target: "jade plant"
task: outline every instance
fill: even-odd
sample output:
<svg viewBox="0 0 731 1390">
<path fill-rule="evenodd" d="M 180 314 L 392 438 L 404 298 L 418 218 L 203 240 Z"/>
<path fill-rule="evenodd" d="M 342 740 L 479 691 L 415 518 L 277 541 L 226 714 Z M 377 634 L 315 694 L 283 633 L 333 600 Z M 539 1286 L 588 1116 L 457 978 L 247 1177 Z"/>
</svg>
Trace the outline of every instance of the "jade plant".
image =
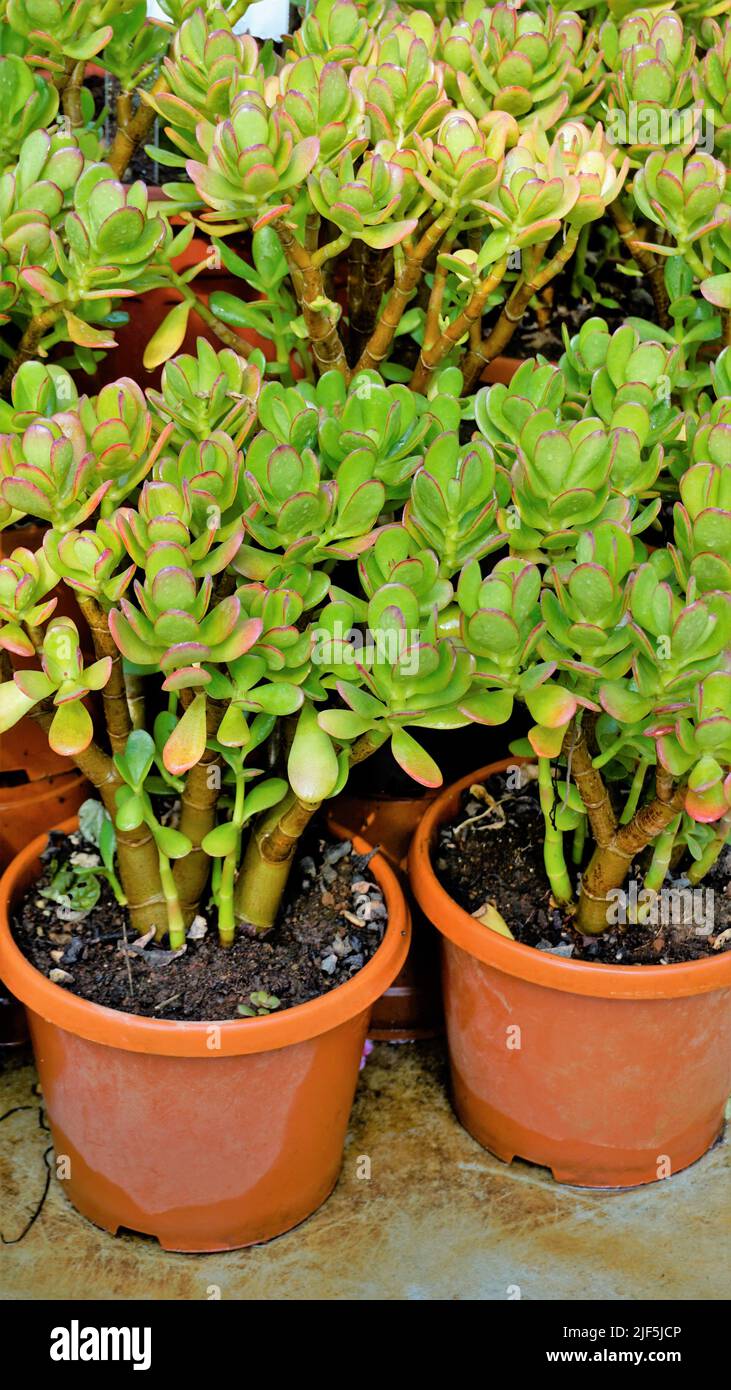
<svg viewBox="0 0 731 1390">
<path fill-rule="evenodd" d="M 319 806 L 344 786 L 350 766 L 390 740 L 395 758 L 421 780 L 435 775 L 434 764 L 411 730 L 465 722 L 457 707 L 472 687 L 473 660 L 437 616 L 453 599 L 452 575 L 467 556 L 482 556 L 497 543 L 495 469 L 487 444 L 459 446 L 455 430 L 459 409 L 449 377 L 417 413 L 412 395 L 366 371 L 346 387 L 336 370 L 298 388 L 263 383 L 260 368 L 200 340 L 197 355 L 168 362 L 159 393 L 121 379 L 91 397 L 78 394 L 64 370 L 28 361 L 16 373 L 0 454 L 3 523 L 34 514 L 48 525 L 39 553 L 18 546 L 0 566 L 1 730 L 29 713 L 46 729 L 52 749 L 73 759 L 99 791 L 116 847 L 117 868 L 108 880 L 142 934 L 153 928 L 177 950 L 194 916 L 214 903 L 221 942 L 230 945 L 237 928 L 265 932 L 274 923 L 298 839 Z M 433 529 L 432 471 L 448 487 L 451 476 L 461 480 L 444 555 L 426 547 Z M 58 582 L 72 589 L 88 631 L 56 613 Z M 360 583 L 337 583 L 338 567 L 361 558 Z"/>
<path fill-rule="evenodd" d="M 5 396 L 20 362 L 65 348 L 69 363 L 92 373 L 126 315 L 125 300 L 164 287 L 175 301 L 145 349 L 148 370 L 176 355 L 195 311 L 215 339 L 246 357 L 267 346 L 265 371 L 289 384 L 334 368 L 345 378 L 369 368 L 426 393 L 433 373 L 445 365 L 461 369 L 463 395 L 473 392 L 485 367 L 505 350 L 526 313 L 550 318 L 555 282 L 566 275 L 599 306 L 616 304 L 597 283 L 603 265 L 648 283 L 655 315 L 637 321 L 645 338 L 668 334 L 679 347 L 690 390 L 709 385 L 707 344 L 731 330 L 731 273 L 724 157 L 728 124 L 729 22 L 722 7 L 709 3 L 662 10 L 615 4 L 573 9 L 464 0 L 419 6 L 395 0 L 319 0 L 304 7 L 300 25 L 276 47 L 236 31 L 247 3 L 169 4 L 166 22 L 149 21 L 144 4 L 71 5 L 53 0 L 14 0 L 7 4 L 0 55 L 0 84 L 10 113 L 0 152 L 5 190 L 0 199 L 0 311 L 4 316 Z M 172 177 L 163 200 L 149 201 L 140 183 L 123 183 L 142 148 Z M 242 283 L 202 299 L 194 281 L 212 263 Z M 99 112 L 87 83 L 90 62 L 106 73 L 111 110 Z M 209 253 L 180 268 L 194 233 L 208 239 Z"/>
<path fill-rule="evenodd" d="M 463 642 L 476 659 L 480 694 L 463 707 L 475 721 L 492 725 L 506 721 L 518 699 L 534 722 L 514 750 L 536 760 L 545 827 L 545 863 L 554 901 L 568 911 L 583 934 L 599 934 L 611 923 L 611 895 L 624 884 L 635 862 L 644 860 L 645 888 L 658 892 L 670 864 L 682 863 L 691 883 L 698 883 L 714 864 L 731 830 L 731 708 L 728 661 L 731 633 L 728 473 L 731 457 L 728 396 L 721 395 L 701 417 L 685 416 L 672 399 L 678 353 L 657 342 L 640 342 L 629 324 L 610 334 L 602 321 L 592 321 L 569 346 L 561 369 L 527 361 L 509 386 L 486 387 L 476 398 L 476 421 L 509 472 L 509 502 L 497 511 L 509 554 L 485 574 L 474 561 L 463 569 L 457 589 Z M 663 494 L 674 498 L 671 543 L 653 529 Z M 727 380 L 724 352 L 715 378 L 721 392 Z"/>
<path fill-rule="evenodd" d="M 36 517 L 47 528 L 40 552 L 17 547 L 0 566 L 0 729 L 30 714 L 89 777 L 104 802 L 105 868 L 136 929 L 180 945 L 197 913 L 215 911 L 222 943 L 273 927 L 299 840 L 320 806 L 344 788 L 351 766 L 384 745 L 419 784 L 440 784 L 428 731 L 501 726 L 524 706 L 545 820 L 545 863 L 554 898 L 587 935 L 605 930 L 609 897 L 642 857 L 651 890 L 683 856 L 692 882 L 710 870 L 728 837 L 731 814 L 729 643 L 731 368 L 731 240 L 727 167 L 729 19 L 721 5 L 550 7 L 458 0 L 314 0 L 277 47 L 236 31 L 246 6 L 168 2 L 169 23 L 151 24 L 142 6 L 8 0 L 0 48 L 0 84 L 10 114 L 0 146 L 0 308 L 6 369 L 0 406 L 0 527 Z M 164 286 L 175 300 L 145 349 L 145 368 L 163 367 L 159 387 L 121 378 L 100 390 L 83 378 L 113 346 L 126 301 Z M 509 383 L 480 388 L 481 377 L 526 319 L 549 325 L 569 283 L 584 295 L 584 321 L 561 326 L 562 360 L 527 359 Z M 607 324 L 594 309 L 616 307 L 598 283 L 606 266 L 630 287 L 631 314 Z M 171 177 L 156 200 L 127 171 L 143 147 Z M 109 74 L 112 120 L 96 110 L 85 81 L 90 61 Z M 212 262 L 229 273 L 227 286 L 200 300 L 195 277 Z M 86 628 L 56 614 L 58 584 L 74 591 Z M 195 310 L 214 339 L 179 353 Z M 180 266 L 194 236 L 206 238 L 211 256 Z"/>
<path fill-rule="evenodd" d="M 181 176 L 165 186 L 169 208 L 207 233 L 226 268 L 245 282 L 240 297 L 227 291 L 211 300 L 214 315 L 234 329 L 253 330 L 278 345 L 271 370 L 291 381 L 293 360 L 306 372 L 335 369 L 348 381 L 352 373 L 372 369 L 424 392 L 437 368 L 462 363 L 462 390 L 469 393 L 485 364 L 504 348 L 528 305 L 571 260 L 582 228 L 602 217 L 621 191 L 629 163 L 619 148 L 608 146 L 595 111 L 604 84 L 592 34 L 577 14 L 530 15 L 502 3 L 481 13 L 468 4 L 462 17 L 444 16 L 439 23 L 425 9 L 317 0 L 279 58 L 221 30 L 219 16 L 197 11 L 184 21 L 162 68 L 162 84 L 142 93 L 143 103 L 157 114 L 168 144 L 150 147 L 150 153 Z M 185 305 L 172 309 L 154 360 L 180 346 Z M 279 265 L 268 241 L 264 274 L 257 239 L 269 228 L 279 247 Z M 334 288 L 341 264 L 348 289 L 344 303 Z M 237 248 L 249 237 L 254 263 Z"/>
<path fill-rule="evenodd" d="M 148 290 L 178 284 L 173 262 L 190 240 L 192 227 L 174 236 L 168 219 L 155 208 L 142 181 L 125 183 L 129 167 L 153 126 L 154 110 L 141 99 L 147 87 L 165 91 L 164 56 L 173 47 L 182 21 L 197 13 L 202 23 L 203 9 L 189 5 L 169 6 L 170 24 L 148 20 L 146 4 L 109 0 L 100 5 L 66 0 L 9 0 L 3 5 L 0 35 L 0 91 L 4 108 L 0 148 L 0 350 L 7 361 L 1 388 L 6 396 L 20 363 L 64 347 L 68 364 L 93 374 L 99 359 L 116 344 L 115 328 L 126 321 L 125 301 Z M 240 0 L 227 4 L 209 10 L 218 32 L 256 61 L 255 41 L 239 42 L 230 30 L 249 6 Z M 236 339 L 193 293 L 190 273 L 179 285 L 183 306 L 195 301 L 207 322 L 215 322 L 222 340 Z M 110 107 L 99 108 L 88 82 L 92 64 L 102 69 L 113 95 Z"/>
</svg>

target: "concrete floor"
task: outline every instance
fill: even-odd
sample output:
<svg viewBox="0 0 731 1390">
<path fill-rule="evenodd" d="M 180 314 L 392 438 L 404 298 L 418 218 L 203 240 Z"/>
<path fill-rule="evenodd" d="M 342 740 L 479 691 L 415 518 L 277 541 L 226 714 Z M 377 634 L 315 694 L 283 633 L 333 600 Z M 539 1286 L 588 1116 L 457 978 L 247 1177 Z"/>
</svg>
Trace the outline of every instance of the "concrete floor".
<svg viewBox="0 0 731 1390">
<path fill-rule="evenodd" d="M 543 1170 L 518 1162 L 508 1168 L 479 1147 L 456 1122 L 448 1103 L 443 1042 L 399 1046 L 377 1045 L 361 1077 L 339 1184 L 329 1201 L 302 1226 L 265 1246 L 223 1255 L 189 1256 L 164 1253 L 152 1239 L 123 1235 L 115 1238 L 89 1224 L 73 1210 L 54 1179 L 40 1217 L 20 1244 L 0 1247 L 0 1299 L 142 1299 L 405 1300 L 723 1299 L 728 1288 L 728 1246 L 724 1243 L 731 1213 L 728 1140 L 687 1171 L 651 1187 L 610 1195 L 558 1187 Z M 0 1126 L 0 1229 L 7 1241 L 20 1232 L 43 1191 L 46 1135 L 39 1127 L 37 1109 L 13 1115 Z M 18 1059 L 0 1074 L 0 1115 L 14 1105 L 38 1104 L 33 1066 Z M 357 1177 L 357 1159 L 366 1154 L 372 1159 L 370 1180 Z"/>
</svg>

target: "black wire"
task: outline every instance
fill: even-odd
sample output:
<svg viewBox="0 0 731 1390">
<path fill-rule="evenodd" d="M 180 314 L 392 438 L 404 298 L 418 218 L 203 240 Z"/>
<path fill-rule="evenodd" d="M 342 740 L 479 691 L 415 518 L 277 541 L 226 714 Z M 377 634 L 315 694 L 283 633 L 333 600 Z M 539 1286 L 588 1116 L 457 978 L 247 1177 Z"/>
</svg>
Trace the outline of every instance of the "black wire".
<svg viewBox="0 0 731 1390">
<path fill-rule="evenodd" d="M 42 1212 L 49 1190 L 52 1172 L 48 1157 L 53 1151 L 53 1145 L 49 1145 L 43 1154 L 43 1158 L 46 1169 L 46 1177 L 43 1192 L 37 1207 L 21 1232 L 17 1237 L 9 1239 L 0 1231 L 0 1241 L 3 1245 L 8 1246 L 20 1243 L 28 1233 Z M 37 1107 L 30 1105 L 21 1105 L 12 1108 L 0 1116 L 0 1122 L 21 1111 L 33 1110 Z M 38 1115 L 39 1129 L 48 1132 L 49 1128 L 45 1121 L 43 1108 L 41 1105 L 38 1109 Z"/>
<path fill-rule="evenodd" d="M 0 1123 L 17 1112 L 35 1109 L 35 1107 L 30 1105 L 21 1105 L 12 1108 L 0 1116 Z"/>
<path fill-rule="evenodd" d="M 0 1242 L 6 1246 L 13 1245 L 22 1241 L 35 1223 L 42 1211 L 49 1190 L 52 1172 L 49 1162 L 49 1156 L 53 1151 L 53 1145 L 49 1145 L 43 1156 L 46 1169 L 46 1176 L 43 1193 L 35 1210 L 24 1228 L 17 1237 L 10 1239 L 6 1238 L 3 1233 L 0 1233 Z"/>
</svg>

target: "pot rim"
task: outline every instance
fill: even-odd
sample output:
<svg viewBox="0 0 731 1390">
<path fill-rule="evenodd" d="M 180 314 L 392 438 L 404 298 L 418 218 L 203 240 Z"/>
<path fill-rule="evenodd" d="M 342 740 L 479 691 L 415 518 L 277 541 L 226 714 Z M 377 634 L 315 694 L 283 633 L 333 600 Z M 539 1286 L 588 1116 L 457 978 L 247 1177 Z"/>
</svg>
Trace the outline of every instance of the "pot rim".
<svg viewBox="0 0 731 1390">
<path fill-rule="evenodd" d="M 125 1050 L 163 1056 L 221 1058 L 270 1051 L 310 1040 L 335 1028 L 369 1008 L 397 976 L 407 955 L 411 930 L 409 910 L 395 874 L 380 852 L 371 859 L 374 875 L 383 891 L 388 913 L 387 927 L 382 941 L 371 960 L 351 979 L 324 995 L 276 1014 L 239 1020 L 177 1021 L 149 1018 L 119 1011 L 88 1001 L 53 983 L 25 958 L 11 935 L 8 909 L 15 896 L 33 879 L 37 859 L 48 842 L 48 831 L 32 840 L 14 859 L 0 879 L 0 974 L 10 990 L 35 1014 L 69 1032 L 93 1042 Z M 367 853 L 371 848 L 362 837 L 349 836 L 357 853 Z M 56 828 L 67 833 L 77 828 L 79 819 L 72 816 Z"/>
<path fill-rule="evenodd" d="M 411 844 L 408 863 L 411 888 L 421 908 L 444 937 L 483 963 L 534 984 L 574 994 L 624 1000 L 681 998 L 731 987 L 731 951 L 702 960 L 666 965 L 614 965 L 561 958 L 509 939 L 477 923 L 442 887 L 431 864 L 431 847 L 439 827 L 456 811 L 461 792 L 470 785 L 529 759 L 514 757 L 495 761 L 451 784 L 433 801 L 417 827 Z"/>
</svg>

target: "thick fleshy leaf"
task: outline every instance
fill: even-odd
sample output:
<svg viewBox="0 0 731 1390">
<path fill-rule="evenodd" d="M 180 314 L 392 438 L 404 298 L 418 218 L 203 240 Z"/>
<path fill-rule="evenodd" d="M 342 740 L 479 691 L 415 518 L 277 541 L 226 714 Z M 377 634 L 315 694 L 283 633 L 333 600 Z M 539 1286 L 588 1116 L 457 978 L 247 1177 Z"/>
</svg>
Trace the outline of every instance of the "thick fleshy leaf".
<svg viewBox="0 0 731 1390">
<path fill-rule="evenodd" d="M 245 799 L 244 822 L 248 821 L 252 817 L 279 804 L 288 791 L 288 783 L 283 778 L 269 778 L 253 787 L 247 794 Z"/>
<path fill-rule="evenodd" d="M 731 309 L 731 273 L 727 273 L 710 277 L 701 282 L 700 289 L 704 298 L 715 306 L 727 310 Z"/>
<path fill-rule="evenodd" d="M 413 737 L 404 728 L 398 728 L 393 731 L 391 745 L 394 758 L 407 774 L 420 784 L 429 787 L 437 787 L 442 785 L 442 775 L 437 764 Z"/>
<path fill-rule="evenodd" d="M 201 846 L 205 854 L 215 858 L 224 857 L 235 852 L 237 847 L 239 832 L 237 826 L 230 822 L 217 826 L 204 837 Z"/>
<path fill-rule="evenodd" d="M 319 725 L 316 710 L 307 702 L 300 713 L 288 760 L 288 774 L 291 787 L 300 800 L 310 803 L 316 803 L 331 795 L 338 777 L 338 763 L 335 750 L 329 736 Z"/>
<path fill-rule="evenodd" d="M 387 222 L 381 225 L 364 228 L 358 233 L 358 238 L 372 249 L 387 249 L 395 245 L 416 229 L 417 223 L 416 219 L 407 219 L 400 221 Z"/>
<path fill-rule="evenodd" d="M 117 346 L 112 331 L 96 329 L 68 310 L 63 311 L 70 340 L 79 346 L 91 348 L 109 348 Z"/>
<path fill-rule="evenodd" d="M 29 698 L 13 680 L 0 684 L 0 733 L 4 733 L 13 727 L 33 706 L 36 702 L 34 698 Z"/>
<path fill-rule="evenodd" d="M 200 691 L 185 711 L 166 743 L 163 752 L 163 761 L 166 769 L 174 775 L 182 775 L 199 762 L 205 750 L 206 738 L 206 695 Z"/>
<path fill-rule="evenodd" d="M 141 787 L 152 768 L 155 754 L 155 743 L 153 738 L 145 729 L 134 730 L 129 734 L 121 760 L 120 771 L 131 786 Z"/>
<path fill-rule="evenodd" d="M 511 691 L 501 689 L 490 691 L 482 691 L 478 689 L 470 693 L 460 704 L 460 710 L 476 722 L 491 726 L 503 724 L 509 719 L 512 712 L 514 700 Z"/>
<path fill-rule="evenodd" d="M 652 702 L 639 694 L 631 690 L 620 682 L 608 682 L 600 688 L 599 697 L 603 709 L 620 723 L 633 723 L 646 717 L 652 709 Z"/>
<path fill-rule="evenodd" d="M 93 730 L 91 717 L 81 701 L 77 700 L 61 704 L 55 713 L 48 735 L 50 747 L 61 756 L 74 756 L 85 749 L 91 741 Z"/>
<path fill-rule="evenodd" d="M 122 798 L 121 793 L 117 793 L 118 806 L 115 818 L 116 828 L 123 832 L 134 830 L 142 824 L 144 813 L 144 804 L 142 798 L 133 794 Z"/>
<path fill-rule="evenodd" d="M 349 710 L 325 710 L 318 715 L 318 723 L 330 736 L 340 741 L 347 741 L 357 738 L 371 727 L 371 721 L 363 718 Z"/>
<path fill-rule="evenodd" d="M 188 837 L 176 829 L 155 823 L 152 827 L 153 834 L 158 847 L 167 858 L 175 860 L 184 858 L 192 850 L 192 843 Z"/>
<path fill-rule="evenodd" d="M 558 729 L 563 728 L 572 717 L 576 709 L 576 699 L 570 692 L 557 685 L 548 682 L 526 694 L 526 702 L 532 716 L 539 724 Z"/>
<path fill-rule="evenodd" d="M 541 757 L 556 758 L 560 754 L 563 743 L 565 730 L 563 726 L 552 728 L 538 724 L 529 729 L 528 738 L 533 752 Z"/>
<path fill-rule="evenodd" d="M 187 329 L 190 306 L 187 301 L 182 301 L 169 311 L 147 344 L 143 356 L 143 365 L 149 371 L 165 362 L 179 350 L 183 343 Z"/>
</svg>

